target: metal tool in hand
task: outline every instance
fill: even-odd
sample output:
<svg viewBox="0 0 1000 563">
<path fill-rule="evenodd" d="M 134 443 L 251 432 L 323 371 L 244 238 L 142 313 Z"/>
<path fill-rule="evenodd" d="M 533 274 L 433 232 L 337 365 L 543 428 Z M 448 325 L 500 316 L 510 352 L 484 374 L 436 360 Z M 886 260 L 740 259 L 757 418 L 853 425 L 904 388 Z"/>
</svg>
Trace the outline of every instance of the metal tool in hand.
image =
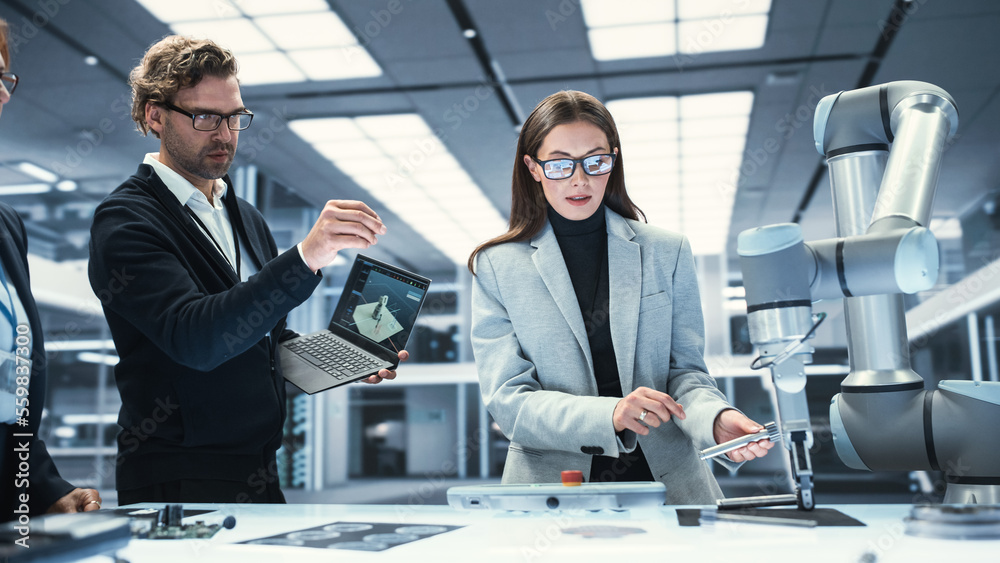
<svg viewBox="0 0 1000 563">
<path fill-rule="evenodd" d="M 744 446 L 752 442 L 764 439 L 769 439 L 775 444 L 779 443 L 782 434 L 774 421 L 764 424 L 764 429 L 756 433 L 743 436 L 703 450 L 700 454 L 700 459 L 704 460 L 724 454 Z"/>
</svg>

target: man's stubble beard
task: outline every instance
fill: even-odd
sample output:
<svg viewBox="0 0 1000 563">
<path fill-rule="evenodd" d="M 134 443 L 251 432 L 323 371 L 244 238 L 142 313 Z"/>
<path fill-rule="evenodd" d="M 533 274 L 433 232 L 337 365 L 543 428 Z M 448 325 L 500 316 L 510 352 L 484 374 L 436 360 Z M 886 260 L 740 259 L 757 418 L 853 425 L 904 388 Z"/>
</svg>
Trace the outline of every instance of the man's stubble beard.
<svg viewBox="0 0 1000 563">
<path fill-rule="evenodd" d="M 218 143 L 205 146 L 198 154 L 193 154 L 193 150 L 176 136 L 169 121 L 167 121 L 162 136 L 164 146 L 174 163 L 188 173 L 207 180 L 215 180 L 225 176 L 232 164 L 235 153 L 235 147 L 231 144 Z M 207 154 L 224 148 L 230 156 L 225 163 L 218 164 L 207 161 Z M 220 123 L 220 127 L 226 125 Z"/>
</svg>

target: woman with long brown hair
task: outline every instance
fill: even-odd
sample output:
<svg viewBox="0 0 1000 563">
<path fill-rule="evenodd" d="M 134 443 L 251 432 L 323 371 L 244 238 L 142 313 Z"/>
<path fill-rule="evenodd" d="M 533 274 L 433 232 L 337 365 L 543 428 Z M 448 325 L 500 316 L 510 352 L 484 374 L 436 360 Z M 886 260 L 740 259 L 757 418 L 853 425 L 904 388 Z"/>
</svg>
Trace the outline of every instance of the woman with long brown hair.
<svg viewBox="0 0 1000 563">
<path fill-rule="evenodd" d="M 670 504 L 708 504 L 723 496 L 708 465 L 699 460 L 698 450 L 762 429 L 728 403 L 703 363 L 704 331 L 693 254 L 685 237 L 647 225 L 624 187 L 624 154 L 613 118 L 601 102 L 584 92 L 561 91 L 543 100 L 525 121 L 519 136 L 513 172 L 510 230 L 476 248 L 468 262 L 474 275 L 472 299 L 472 341 L 485 404 L 510 442 L 503 478 L 504 483 L 559 482 L 561 470 L 580 470 L 589 481 L 660 481 L 666 484 Z M 764 439 L 729 453 L 726 466 L 765 455 L 773 444 Z"/>
</svg>

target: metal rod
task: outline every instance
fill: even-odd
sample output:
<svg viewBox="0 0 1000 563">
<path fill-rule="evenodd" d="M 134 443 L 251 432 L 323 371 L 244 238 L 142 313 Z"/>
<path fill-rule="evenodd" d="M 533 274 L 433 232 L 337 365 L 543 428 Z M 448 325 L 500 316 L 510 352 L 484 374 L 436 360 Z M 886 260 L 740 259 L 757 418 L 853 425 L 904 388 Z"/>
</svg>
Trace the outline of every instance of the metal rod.
<svg viewBox="0 0 1000 563">
<path fill-rule="evenodd" d="M 469 450 L 467 442 L 468 436 L 467 405 L 466 388 L 465 384 L 460 383 L 455 385 L 456 397 L 456 449 L 458 455 L 457 464 L 457 471 L 459 479 L 465 479 L 468 475 L 467 464 L 468 466 L 468 456 L 463 454 Z"/>
<path fill-rule="evenodd" d="M 967 315 L 967 322 L 969 338 L 971 373 L 972 380 L 976 382 L 982 382 L 982 374 L 981 355 L 979 343 L 978 317 L 977 313 L 973 312 Z"/>
<path fill-rule="evenodd" d="M 790 518 L 728 513 L 715 513 L 703 511 L 700 520 L 710 523 L 717 520 L 722 521 L 736 522 L 757 524 L 790 526 L 801 527 L 815 527 L 819 524 L 816 520 L 806 519 L 806 520 Z"/>
<path fill-rule="evenodd" d="M 988 366 L 990 381 L 997 382 L 1000 378 L 1000 370 L 998 370 L 997 353 L 995 338 L 995 329 L 993 315 L 985 315 L 984 320 L 986 339 L 986 343 Z"/>
<path fill-rule="evenodd" d="M 724 454 L 759 440 L 768 439 L 775 443 L 779 442 L 781 437 L 780 432 L 776 425 L 773 421 L 766 424 L 763 430 L 753 434 L 748 434 L 701 451 L 699 459 L 704 460 Z"/>
<path fill-rule="evenodd" d="M 479 414 L 479 443 L 480 477 L 485 479 L 490 477 L 490 463 L 491 455 L 490 426 L 488 413 L 481 396 L 477 393 L 478 398 L 477 403 Z"/>
<path fill-rule="evenodd" d="M 744 508 L 750 508 L 774 506 L 781 506 L 798 505 L 798 495 L 793 492 L 788 494 L 770 495 L 754 497 L 742 497 L 717 500 L 717 508 L 721 510 L 730 510 Z"/>
</svg>

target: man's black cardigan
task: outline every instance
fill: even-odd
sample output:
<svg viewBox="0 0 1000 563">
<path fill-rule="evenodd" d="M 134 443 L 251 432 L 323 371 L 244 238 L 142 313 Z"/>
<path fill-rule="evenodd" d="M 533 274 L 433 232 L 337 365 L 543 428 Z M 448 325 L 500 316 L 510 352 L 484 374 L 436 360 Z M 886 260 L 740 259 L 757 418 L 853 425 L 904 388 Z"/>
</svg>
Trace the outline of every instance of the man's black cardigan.
<svg viewBox="0 0 1000 563">
<path fill-rule="evenodd" d="M 242 244 L 260 271 L 241 283 L 231 267 L 149 165 L 140 165 L 138 171 L 108 196 L 96 210 L 91 233 L 89 275 L 92 288 L 101 301 L 120 359 L 114 374 L 123 403 L 119 418 L 117 489 L 127 490 L 179 479 L 212 479 L 244 482 L 250 485 L 275 478 L 274 455 L 280 445 L 286 412 L 284 383 L 277 358 L 278 341 L 295 335 L 284 328 L 287 313 L 306 300 L 322 279 L 310 271 L 294 247 L 280 255 L 262 215 L 250 204 L 236 197 L 231 186 L 223 200 Z M 234 502 L 238 499 L 217 499 L 221 502 Z"/>
</svg>

